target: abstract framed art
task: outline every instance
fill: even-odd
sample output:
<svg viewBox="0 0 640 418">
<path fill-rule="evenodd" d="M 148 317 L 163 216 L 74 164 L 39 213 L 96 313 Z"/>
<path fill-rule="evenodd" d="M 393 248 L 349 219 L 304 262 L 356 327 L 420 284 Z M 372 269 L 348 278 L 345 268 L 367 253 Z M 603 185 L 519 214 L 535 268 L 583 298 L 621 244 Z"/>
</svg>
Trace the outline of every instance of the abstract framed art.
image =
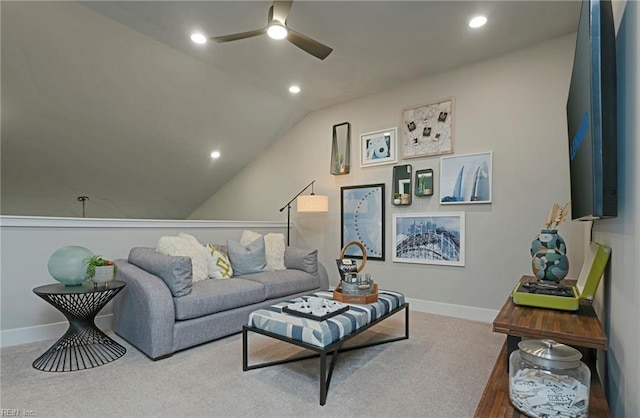
<svg viewBox="0 0 640 418">
<path fill-rule="evenodd" d="M 479 153 L 447 157 L 441 157 L 440 178 L 440 184 L 439 191 L 441 204 L 464 204 L 491 203 L 492 199 L 492 152 Z"/>
<path fill-rule="evenodd" d="M 385 214 L 384 205 L 384 197 L 385 183 L 355 186 L 346 186 L 341 188 L 341 247 L 352 241 L 360 242 L 366 250 L 367 260 L 379 260 L 384 261 L 385 230 L 384 225 Z M 355 258 L 362 258 L 362 251 L 357 247 L 352 245 L 346 248 L 344 257 Z"/>
<path fill-rule="evenodd" d="M 402 112 L 402 129 L 403 159 L 453 153 L 454 125 L 454 98 L 450 97 L 433 102 L 404 108 Z"/>
<path fill-rule="evenodd" d="M 393 163 L 397 162 L 397 127 L 387 129 L 368 133 L 361 134 L 360 139 L 360 167 L 367 167 Z"/>
<path fill-rule="evenodd" d="M 398 262 L 455 266 L 465 266 L 465 212 L 446 213 L 438 212 L 436 213 L 394 213 L 392 225 L 393 229 L 393 252 L 392 261 Z"/>
</svg>

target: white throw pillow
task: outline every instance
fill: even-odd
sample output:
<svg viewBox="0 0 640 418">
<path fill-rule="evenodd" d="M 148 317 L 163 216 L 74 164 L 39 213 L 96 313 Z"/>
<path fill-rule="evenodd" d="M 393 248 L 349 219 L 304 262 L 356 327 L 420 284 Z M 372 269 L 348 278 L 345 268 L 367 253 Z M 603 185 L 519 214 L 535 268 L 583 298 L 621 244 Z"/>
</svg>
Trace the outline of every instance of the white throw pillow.
<svg viewBox="0 0 640 418">
<path fill-rule="evenodd" d="M 209 278 L 224 278 L 219 276 L 221 267 L 219 267 L 219 263 L 224 263 L 224 260 L 219 262 L 219 256 L 214 256 L 213 252 L 209 246 L 211 244 L 204 245 L 199 242 L 197 238 L 192 235 L 184 233 L 179 233 L 178 237 L 186 240 L 194 244 L 198 245 L 201 249 L 207 262 L 208 268 L 207 274 Z M 229 269 L 232 268 L 227 257 L 226 263 L 228 263 Z M 231 274 L 227 277 L 231 277 L 232 273 L 231 269 Z M 226 255 L 220 252 L 222 254 L 226 257 Z"/>
<path fill-rule="evenodd" d="M 264 236 L 265 244 L 265 252 L 268 270 L 282 270 L 286 269 L 284 262 L 285 244 L 284 235 L 280 233 L 269 233 Z M 242 235 L 240 242 L 240 244 L 246 247 L 251 243 L 262 236 L 261 234 L 251 231 L 245 230 Z"/>
<path fill-rule="evenodd" d="M 194 283 L 204 280 L 208 278 L 208 263 L 206 257 L 206 248 L 199 244 L 197 244 L 190 240 L 178 237 L 168 236 L 164 236 L 159 239 L 157 249 L 160 253 L 173 256 L 186 256 L 191 258 L 192 264 L 192 282 Z"/>
<path fill-rule="evenodd" d="M 195 236 L 189 234 L 183 233 L 179 233 L 178 236 L 179 238 L 187 240 L 195 244 L 201 245 L 200 243 Z"/>
<path fill-rule="evenodd" d="M 267 264 L 270 270 L 282 270 L 286 269 L 284 262 L 285 246 L 285 239 L 283 234 L 279 233 L 269 233 L 264 236 L 265 241 L 265 245 Z"/>
<path fill-rule="evenodd" d="M 211 258 L 213 264 L 209 264 L 209 277 L 216 279 L 220 279 L 231 278 L 233 275 L 233 270 L 229 259 L 227 255 L 211 244 L 207 244 L 207 247 L 210 252 Z"/>
<path fill-rule="evenodd" d="M 262 235 L 253 231 L 244 230 L 240 242 L 241 245 L 245 247 L 249 245 L 251 243 L 262 236 Z"/>
</svg>

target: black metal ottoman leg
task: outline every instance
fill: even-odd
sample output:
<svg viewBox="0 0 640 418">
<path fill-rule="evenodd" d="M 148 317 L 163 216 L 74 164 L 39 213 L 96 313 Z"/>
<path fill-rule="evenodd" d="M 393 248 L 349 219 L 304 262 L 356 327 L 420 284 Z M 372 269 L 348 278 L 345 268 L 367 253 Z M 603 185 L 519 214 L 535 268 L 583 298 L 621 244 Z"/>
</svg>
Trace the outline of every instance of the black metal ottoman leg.
<svg viewBox="0 0 640 418">
<path fill-rule="evenodd" d="M 407 304 L 405 308 L 405 336 L 407 340 L 409 337 L 409 305 Z"/>
<path fill-rule="evenodd" d="M 320 405 L 323 406 L 325 405 L 327 396 L 327 387 L 326 364 L 326 351 L 323 350 L 320 355 Z"/>
<path fill-rule="evenodd" d="M 246 326 L 243 326 L 243 338 L 242 336 L 243 343 L 243 347 L 242 351 L 243 357 L 243 371 L 247 371 L 248 369 L 248 331 Z"/>
</svg>

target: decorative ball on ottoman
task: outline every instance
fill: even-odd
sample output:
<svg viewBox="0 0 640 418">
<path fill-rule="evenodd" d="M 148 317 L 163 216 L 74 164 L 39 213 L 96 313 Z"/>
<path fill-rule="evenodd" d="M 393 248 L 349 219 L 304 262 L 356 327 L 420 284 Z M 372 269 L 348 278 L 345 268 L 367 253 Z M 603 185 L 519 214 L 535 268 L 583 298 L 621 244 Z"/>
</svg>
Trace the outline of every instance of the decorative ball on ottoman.
<svg viewBox="0 0 640 418">
<path fill-rule="evenodd" d="M 539 251 L 535 254 L 532 260 L 532 268 L 535 275 L 538 279 L 558 282 L 568 275 L 569 267 L 568 257 L 560 251 L 556 249 L 548 249 Z"/>
<path fill-rule="evenodd" d="M 50 257 L 48 263 L 48 270 L 51 276 L 56 280 L 62 283 L 66 286 L 72 286 L 81 285 L 84 281 L 88 279 L 87 269 L 88 265 L 86 259 L 93 255 L 92 251 L 82 246 L 66 246 L 55 251 Z"/>
</svg>

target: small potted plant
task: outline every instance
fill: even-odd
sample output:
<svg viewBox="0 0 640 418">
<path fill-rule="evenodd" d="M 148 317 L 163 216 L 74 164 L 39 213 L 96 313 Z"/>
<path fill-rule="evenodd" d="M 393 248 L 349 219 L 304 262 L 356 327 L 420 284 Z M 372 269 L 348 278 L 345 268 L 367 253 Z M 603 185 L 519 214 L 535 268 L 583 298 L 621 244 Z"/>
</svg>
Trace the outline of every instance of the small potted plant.
<svg viewBox="0 0 640 418">
<path fill-rule="evenodd" d="M 400 205 L 401 203 L 401 194 L 399 193 L 394 193 L 394 198 L 393 203 L 396 205 Z"/>
<path fill-rule="evenodd" d="M 104 284 L 106 288 L 108 286 L 108 282 L 115 279 L 117 268 L 113 261 L 105 259 L 99 255 L 94 255 L 85 259 L 87 266 L 87 274 L 96 288 L 98 284 Z"/>
<path fill-rule="evenodd" d="M 347 174 L 348 172 L 346 166 L 346 165 L 344 162 L 344 155 L 340 155 L 339 162 L 339 170 L 340 174 Z"/>
</svg>

